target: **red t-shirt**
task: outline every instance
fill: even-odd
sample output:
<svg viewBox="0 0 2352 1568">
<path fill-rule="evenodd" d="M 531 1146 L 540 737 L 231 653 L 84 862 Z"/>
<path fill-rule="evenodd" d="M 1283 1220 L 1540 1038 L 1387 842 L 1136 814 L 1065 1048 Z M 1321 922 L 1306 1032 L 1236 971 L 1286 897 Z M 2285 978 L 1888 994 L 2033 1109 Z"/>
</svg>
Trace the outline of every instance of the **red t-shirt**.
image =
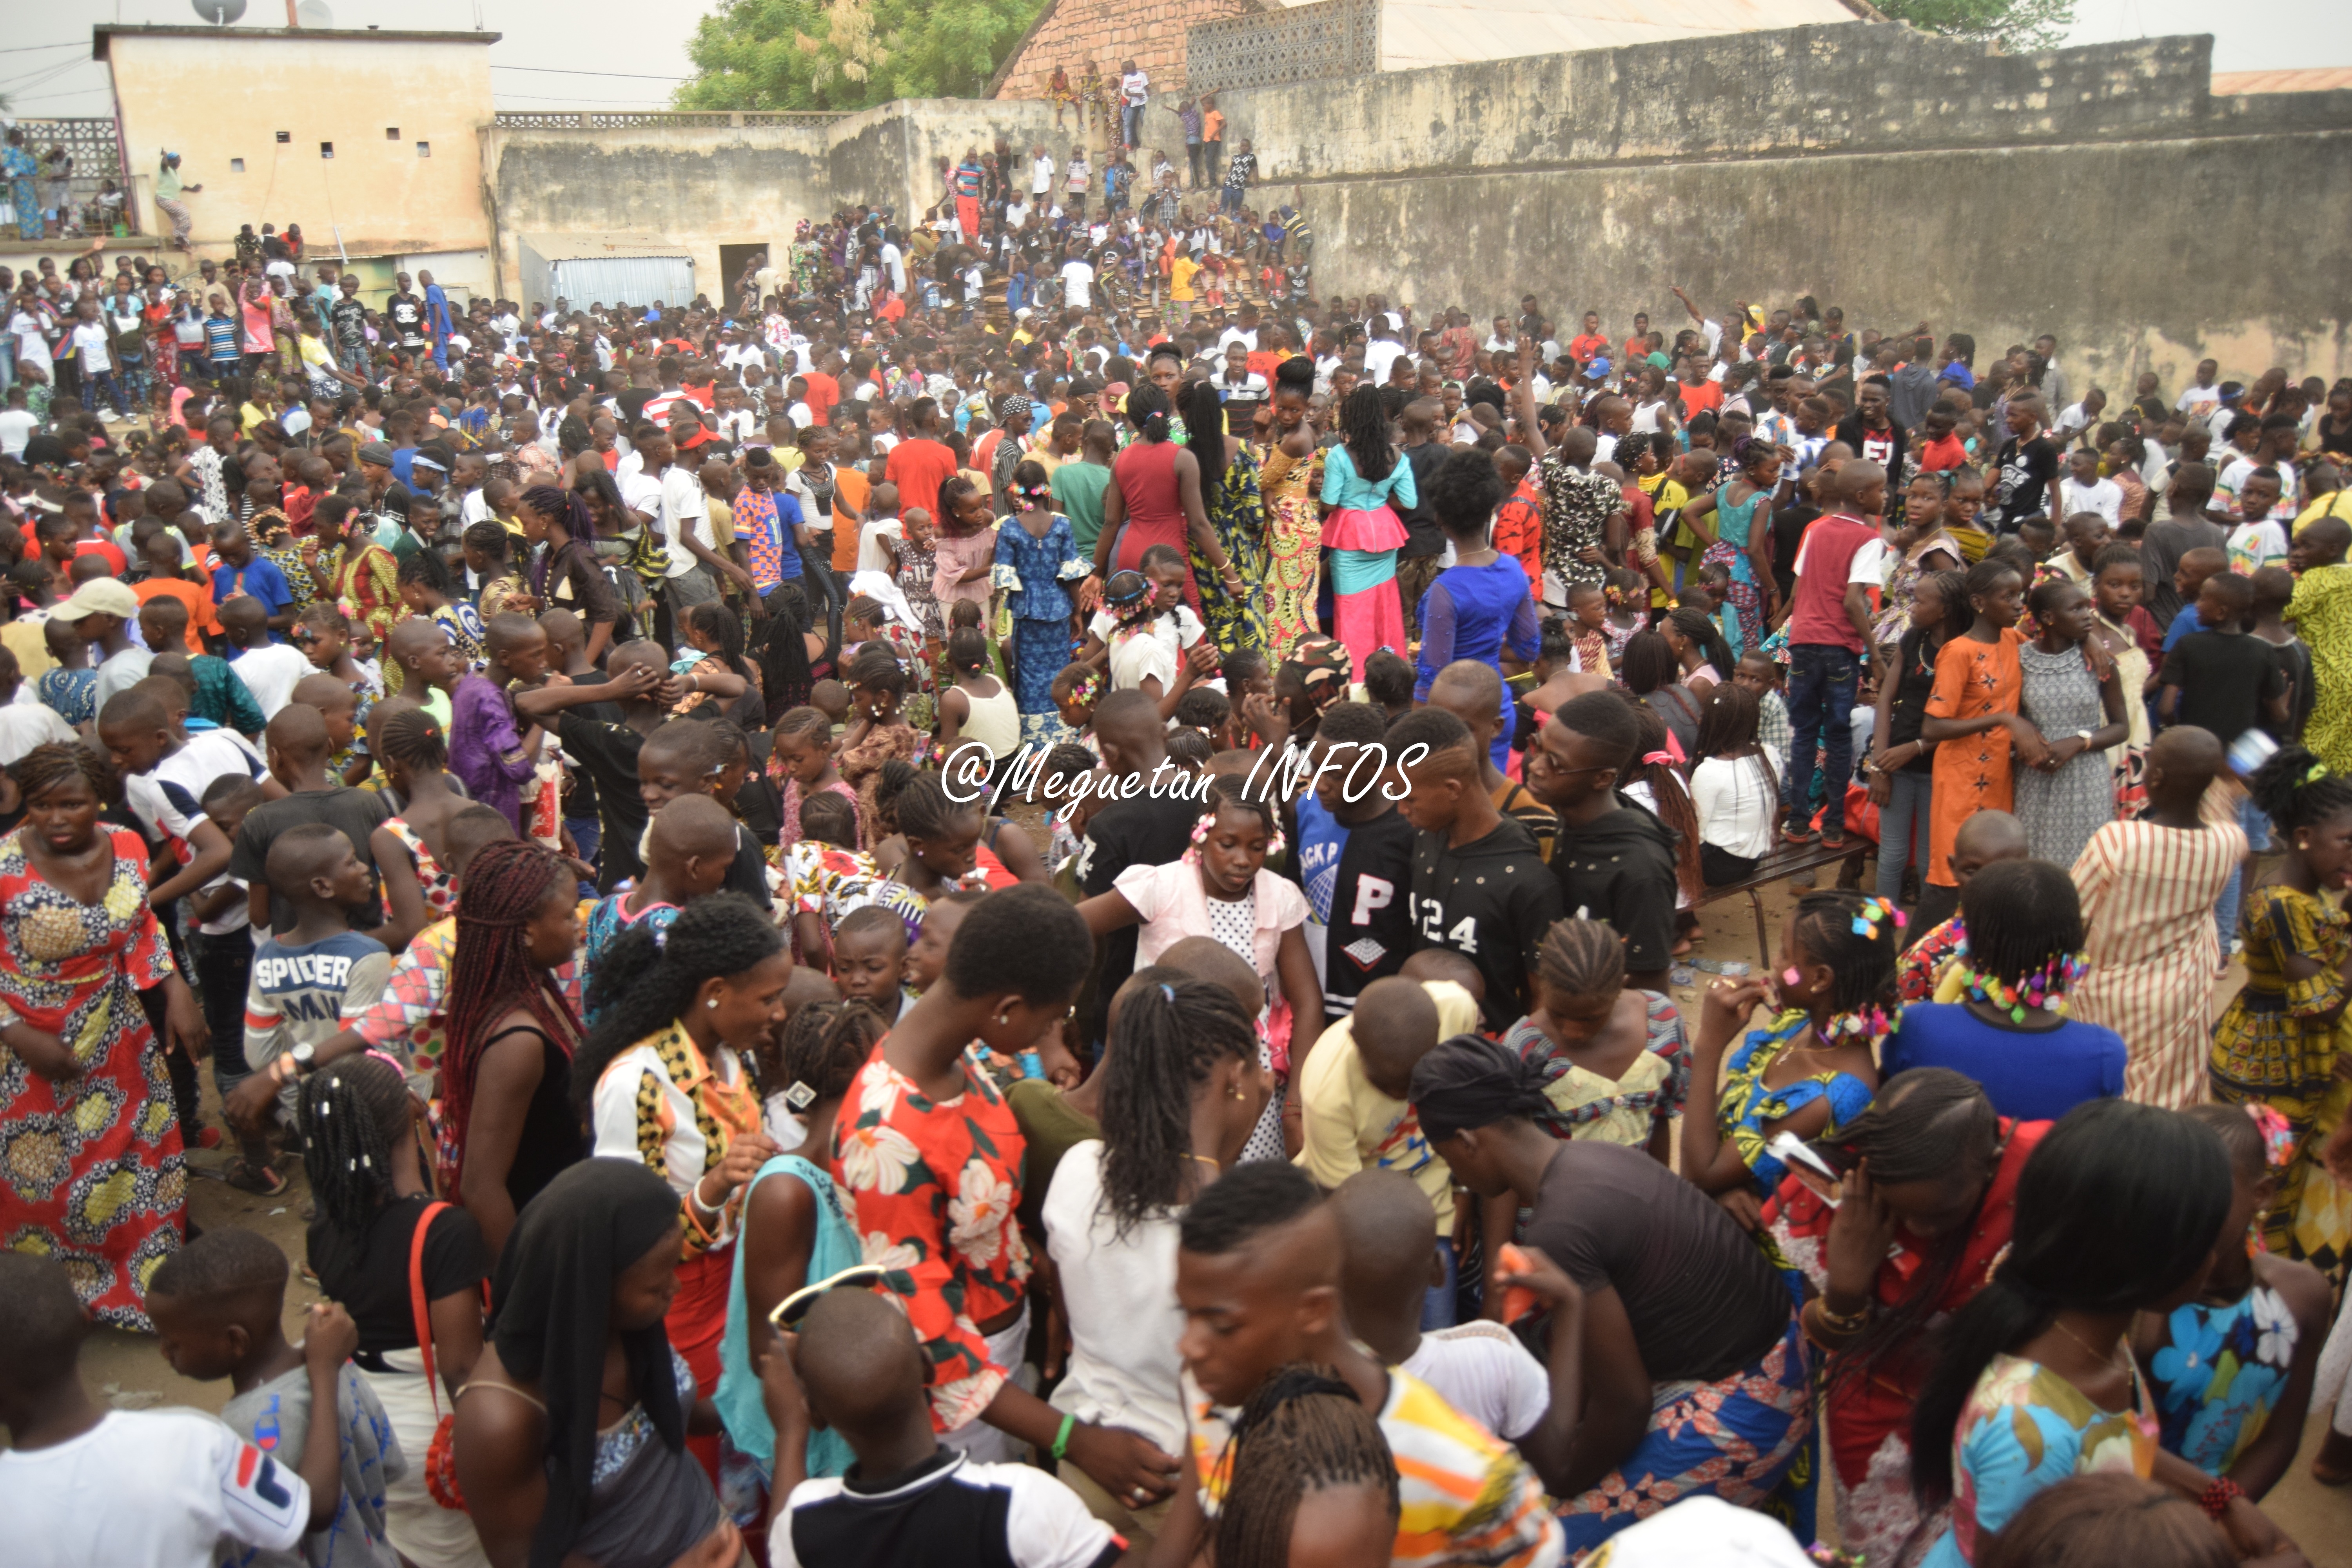
<svg viewBox="0 0 2352 1568">
<path fill-rule="evenodd" d="M 1858 654 L 1864 649 L 1864 638 L 1844 612 L 1843 601 L 1854 557 L 1867 545 L 1879 542 L 1878 529 L 1847 513 L 1822 516 L 1808 526 L 1801 541 L 1788 641 L 1791 647 L 1804 644 L 1843 647 Z"/>
<path fill-rule="evenodd" d="M 1704 379 L 1696 384 L 1676 382 L 1685 416 L 1701 412 L 1719 409 L 1723 402 L 1723 392 L 1720 384 Z"/>
<path fill-rule="evenodd" d="M 822 426 L 829 425 L 831 411 L 840 401 L 838 384 L 833 376 L 823 373 L 810 372 L 803 378 L 806 388 L 805 401 L 810 409 L 814 424 Z"/>
<path fill-rule="evenodd" d="M 124 552 L 110 540 L 86 537 L 75 541 L 75 552 L 77 556 L 94 553 L 101 555 L 109 563 L 111 576 L 120 579 L 128 575 L 128 563 Z"/>
<path fill-rule="evenodd" d="M 898 489 L 900 515 L 919 506 L 939 519 L 939 489 L 958 471 L 953 451 L 942 443 L 926 438 L 911 438 L 903 440 L 891 449 L 886 463 L 885 479 Z"/>
<path fill-rule="evenodd" d="M 1967 449 L 1957 435 L 1950 435 L 1941 440 L 1924 444 L 1917 454 L 1921 471 L 1935 472 L 1957 468 L 1967 461 Z"/>
<path fill-rule="evenodd" d="M 1606 355 L 1610 347 L 1609 342 L 1605 337 L 1596 334 L 1582 334 L 1572 340 L 1570 345 L 1570 357 L 1580 364 L 1594 358 Z"/>
</svg>

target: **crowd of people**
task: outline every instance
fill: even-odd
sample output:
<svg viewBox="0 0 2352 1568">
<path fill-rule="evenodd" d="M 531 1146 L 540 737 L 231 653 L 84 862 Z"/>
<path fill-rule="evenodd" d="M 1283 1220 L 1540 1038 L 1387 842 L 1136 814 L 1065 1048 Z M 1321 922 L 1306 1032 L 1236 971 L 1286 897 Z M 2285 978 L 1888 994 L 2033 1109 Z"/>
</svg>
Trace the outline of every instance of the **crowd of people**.
<svg viewBox="0 0 2352 1568">
<path fill-rule="evenodd" d="M 2336 1305 L 2352 1254 L 2352 928 L 2339 903 L 2352 879 L 2352 382 L 2071 387 L 2049 338 L 1992 357 L 1964 332 L 1854 331 L 1812 300 L 1618 324 L 1526 298 L 1491 323 L 1306 292 L 1304 268 L 1227 309 L 1192 291 L 1195 254 L 1281 269 L 1305 251 L 1305 224 L 1087 216 L 1045 169 L 972 156 L 928 227 L 844 211 L 719 306 L 472 300 L 404 274 L 381 308 L 276 231 L 184 277 L 80 262 L 11 279 L 14 380 L 0 423 L 0 1491 L 24 1562 L 494 1563 L 1544 1564 L 1727 1560 L 2012 1564 L 2299 1563 L 2261 1505 L 2330 1407 L 2312 1476 L 2352 1480 L 2352 1331 Z M 220 1416 L 109 1409 L 76 1370 L 91 1323 L 148 1334 L 181 1376 L 231 1384 Z M 1779 879 L 1793 895 L 1762 973 L 1706 947 L 1705 903 Z M 304 1206 L 299 1258 L 251 1229 L 189 1224 L 194 1174 Z M 290 1340 L 284 1302 L 296 1268 L 322 1298 Z"/>
</svg>

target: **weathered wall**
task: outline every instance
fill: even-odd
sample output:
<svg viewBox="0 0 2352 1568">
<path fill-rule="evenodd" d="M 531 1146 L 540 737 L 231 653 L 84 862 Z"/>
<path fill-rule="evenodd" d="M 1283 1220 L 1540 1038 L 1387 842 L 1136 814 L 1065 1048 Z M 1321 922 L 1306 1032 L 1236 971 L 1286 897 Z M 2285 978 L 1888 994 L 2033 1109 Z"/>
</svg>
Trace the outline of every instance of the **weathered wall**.
<svg viewBox="0 0 2352 1568">
<path fill-rule="evenodd" d="M 2210 39 L 2200 35 L 2011 58 L 1895 26 L 1843 26 L 1734 36 L 1221 93 L 1235 134 L 1253 138 L 1270 189 L 1298 185 L 1318 235 L 1318 291 L 1381 292 L 1425 314 L 1455 303 L 1485 320 L 1532 288 L 1559 321 L 1591 307 L 1621 329 L 1639 309 L 1664 326 L 1685 319 L 1667 285 L 1679 283 L 1712 312 L 1807 292 L 1844 306 L 1849 321 L 1897 331 L 1925 316 L 1938 329 L 1973 331 L 1985 353 L 2050 331 L 2076 382 L 2154 368 L 2176 387 L 2207 353 L 2244 380 L 2273 363 L 2329 377 L 2352 372 L 2352 274 L 2310 262 L 2343 251 L 2352 213 L 2352 91 L 2215 99 L 2208 93 Z"/>
<path fill-rule="evenodd" d="M 658 234 L 694 257 L 698 288 L 718 299 L 728 280 L 721 278 L 719 246 L 762 242 L 780 257 L 798 220 L 830 215 L 834 202 L 825 126 L 783 125 L 740 128 L 698 123 L 660 123 L 621 130 L 491 130 L 486 152 L 499 239 L 500 290 L 510 295 L 520 287 L 515 237 L 524 234 Z"/>
<path fill-rule="evenodd" d="M 1679 283 L 1712 312 L 1811 292 L 1860 325 L 1973 331 L 1985 353 L 2050 331 L 2076 382 L 2154 368 L 2174 387 L 2209 353 L 2242 380 L 2273 364 L 2331 377 L 2352 373 L 2352 271 L 2336 264 L 2352 230 L 2352 91 L 2214 98 L 2209 91 L 2210 39 L 2196 36 L 2011 58 L 1895 26 L 1848 24 L 1221 92 L 1231 140 L 1253 139 L 1269 191 L 1298 185 L 1316 232 L 1318 293 L 1381 291 L 1427 314 L 1455 303 L 1484 319 L 1534 289 L 1558 321 L 1591 307 L 1621 329 L 1639 309 L 1664 324 L 1682 318 L 1667 285 Z M 1064 146 L 1045 102 L 1004 100 L 896 102 L 823 126 L 495 133 L 499 232 L 622 228 L 671 234 L 713 265 L 720 240 L 789 237 L 793 220 L 862 201 L 917 217 L 940 196 L 937 163 L 975 145 Z"/>
<path fill-rule="evenodd" d="M 338 241 L 358 257 L 446 252 L 478 258 L 488 245 L 478 129 L 491 106 L 487 33 L 411 34 L 354 30 L 110 26 L 99 29 L 101 57 L 108 60 L 143 213 L 150 214 L 159 148 L 183 153 L 182 177 L 205 188 L 187 199 L 200 254 L 226 255 L 241 224 L 302 222 L 311 251 L 332 255 Z M 445 264 L 435 268 L 441 282 L 471 289 L 488 281 Z M 322 158 L 320 142 L 332 142 L 334 156 Z"/>
<path fill-rule="evenodd" d="M 1060 0 L 1047 8 L 1010 54 L 991 87 L 991 96 L 1012 99 L 1045 99 L 1055 67 L 1063 68 L 1075 92 L 1087 70 L 1097 71 L 1114 87 L 1122 62 L 1130 59 L 1150 75 L 1157 94 L 1183 87 L 1186 78 L 1187 30 L 1193 25 L 1277 9 L 1280 0 L 1165 0 L 1158 5 L 1136 5 L 1126 0 Z"/>
</svg>

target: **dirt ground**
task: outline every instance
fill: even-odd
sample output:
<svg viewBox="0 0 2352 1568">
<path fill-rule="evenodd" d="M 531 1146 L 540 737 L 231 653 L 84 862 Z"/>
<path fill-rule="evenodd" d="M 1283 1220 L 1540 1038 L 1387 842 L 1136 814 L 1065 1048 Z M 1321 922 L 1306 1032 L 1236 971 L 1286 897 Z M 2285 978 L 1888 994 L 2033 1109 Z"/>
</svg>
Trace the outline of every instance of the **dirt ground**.
<svg viewBox="0 0 2352 1568">
<path fill-rule="evenodd" d="M 186 1405 L 215 1412 L 227 1397 L 226 1384 L 200 1384 L 180 1378 L 165 1366 L 152 1338 L 101 1329 L 84 1350 L 82 1371 L 93 1396 L 126 1409 Z M 2273 1519 L 2303 1548 L 2315 1568 L 2352 1568 L 2352 1488 L 2326 1489 L 2310 1479 L 2307 1464 L 2326 1428 L 2325 1413 L 2312 1415 L 2298 1460 L 2263 1505 Z M 207 1177 L 192 1182 L 192 1218 L 200 1227 L 239 1226 L 259 1229 L 278 1242 L 299 1266 L 304 1255 L 303 1184 L 298 1169 L 286 1194 L 277 1198 L 256 1198 Z M 1760 967 L 1753 917 L 1745 898 L 1720 901 L 1701 912 L 1701 934 L 1694 956 L 1714 961 L 1735 960 Z M 1788 911 L 1803 889 L 1775 886 L 1765 895 L 1766 926 L 1776 944 Z M 286 1321 L 289 1336 L 299 1336 L 301 1316 L 319 1292 L 296 1274 L 288 1293 Z M 1690 986 L 1675 987 L 1673 998 L 1695 1026 L 1699 1005 L 1697 986 L 1711 977 L 1702 971 Z M 226 1161 L 226 1153 L 199 1152 L 190 1158 L 199 1170 L 218 1170 Z M 1833 1510 L 1822 1510 L 1824 1535 L 1834 1537 Z M 2240 976 L 2235 973 L 2218 984 L 2221 995 L 2234 991 Z M 207 1115 L 216 1116 L 207 1077 Z M 1822 886 L 1834 880 L 1834 871 L 1822 872 Z"/>
</svg>

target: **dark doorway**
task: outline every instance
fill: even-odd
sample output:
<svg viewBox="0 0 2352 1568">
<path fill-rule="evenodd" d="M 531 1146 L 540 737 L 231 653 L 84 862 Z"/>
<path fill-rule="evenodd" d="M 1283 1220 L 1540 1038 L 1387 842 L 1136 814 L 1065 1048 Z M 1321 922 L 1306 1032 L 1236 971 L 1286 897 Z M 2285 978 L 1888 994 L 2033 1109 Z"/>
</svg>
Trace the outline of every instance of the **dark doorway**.
<svg viewBox="0 0 2352 1568">
<path fill-rule="evenodd" d="M 743 243 L 740 244 L 723 244 L 719 247 L 720 283 L 723 289 L 723 308 L 730 315 L 739 309 L 741 296 L 738 285 L 747 266 L 770 249 L 764 243 Z"/>
</svg>

